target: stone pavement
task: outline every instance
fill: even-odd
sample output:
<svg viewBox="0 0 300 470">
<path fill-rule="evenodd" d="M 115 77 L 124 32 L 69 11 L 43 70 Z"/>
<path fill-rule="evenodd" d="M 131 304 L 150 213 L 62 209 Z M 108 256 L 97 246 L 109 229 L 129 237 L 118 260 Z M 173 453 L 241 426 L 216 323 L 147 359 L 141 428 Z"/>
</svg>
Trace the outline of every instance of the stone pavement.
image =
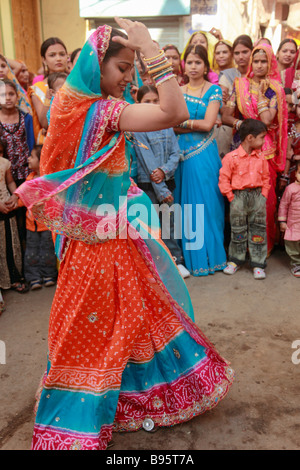
<svg viewBox="0 0 300 470">
<path fill-rule="evenodd" d="M 112 450 L 225 450 L 300 449 L 299 425 L 300 421 L 300 364 L 293 363 L 292 356 L 300 359 L 300 352 L 292 348 L 293 342 L 300 339 L 300 281 L 290 274 L 288 260 L 284 252 L 278 250 L 268 259 L 267 277 L 264 281 L 253 280 L 252 270 L 245 266 L 233 276 L 226 276 L 221 272 L 209 277 L 189 278 L 186 282 L 194 305 L 196 322 L 224 357 L 231 362 L 236 374 L 236 380 L 227 397 L 213 410 L 188 422 L 169 429 L 159 429 L 153 433 L 139 431 L 134 433 L 114 434 Z M 46 364 L 48 318 L 55 287 L 41 290 L 22 295 L 12 291 L 5 292 L 6 310 L 0 318 L 0 340 L 6 345 L 6 364 L 0 364 L 0 450 L 29 450 L 34 420 L 33 411 L 35 393 Z"/>
</svg>

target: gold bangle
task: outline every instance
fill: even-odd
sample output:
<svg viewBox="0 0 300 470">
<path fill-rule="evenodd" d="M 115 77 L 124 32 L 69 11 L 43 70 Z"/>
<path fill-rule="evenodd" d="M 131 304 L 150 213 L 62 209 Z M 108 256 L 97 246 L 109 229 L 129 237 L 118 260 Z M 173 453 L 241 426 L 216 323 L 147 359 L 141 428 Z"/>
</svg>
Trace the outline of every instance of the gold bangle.
<svg viewBox="0 0 300 470">
<path fill-rule="evenodd" d="M 144 61 L 147 62 L 149 61 L 150 62 L 154 60 L 159 58 L 160 57 L 164 55 L 164 51 L 162 50 L 160 50 L 159 54 L 157 56 L 150 58 L 146 59 L 148 58 L 143 58 Z"/>
<path fill-rule="evenodd" d="M 148 69 L 148 73 L 151 75 L 156 74 L 158 72 L 167 68 L 169 68 L 172 66 L 167 62 L 162 65 L 154 69 Z"/>
<path fill-rule="evenodd" d="M 170 67 L 164 69 L 158 73 L 152 74 L 152 78 L 155 79 L 156 79 L 168 73 L 172 73 L 173 71 L 174 70 Z"/>
</svg>

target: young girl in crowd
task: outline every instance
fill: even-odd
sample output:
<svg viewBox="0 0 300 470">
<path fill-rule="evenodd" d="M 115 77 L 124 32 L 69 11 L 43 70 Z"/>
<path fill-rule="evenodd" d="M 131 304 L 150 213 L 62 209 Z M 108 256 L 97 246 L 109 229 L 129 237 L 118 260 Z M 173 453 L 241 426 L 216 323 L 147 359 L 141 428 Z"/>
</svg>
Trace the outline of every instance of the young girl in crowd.
<svg viewBox="0 0 300 470">
<path fill-rule="evenodd" d="M 300 278 L 300 161 L 297 161 L 296 166 L 295 178 L 296 178 L 295 182 L 287 186 L 279 205 L 278 218 L 280 225 L 280 229 L 284 234 L 285 249 L 290 258 L 291 272 L 294 276 Z"/>
<path fill-rule="evenodd" d="M 18 61 L 12 60 L 8 61 L 4 56 L 0 54 L 0 80 L 4 80 L 6 79 L 11 80 L 14 84 L 17 90 L 18 98 L 18 107 L 26 114 L 32 114 L 32 110 L 30 101 L 27 96 L 26 92 L 22 84 L 18 80 L 16 73 L 22 69 L 22 64 Z M 23 77 L 21 74 L 21 78 Z"/>
<path fill-rule="evenodd" d="M 34 145 L 34 139 L 32 119 L 31 115 L 23 113 L 18 107 L 18 93 L 16 85 L 10 80 L 4 79 L 3 81 L 5 85 L 5 102 L 1 103 L 0 116 L 0 138 L 6 142 L 6 151 L 7 157 L 11 163 L 11 169 L 14 180 L 18 186 L 24 182 L 29 173 L 28 164 L 27 160 Z"/>
<path fill-rule="evenodd" d="M 153 204 L 166 204 L 170 207 L 174 201 L 173 192 L 175 188 L 175 183 L 174 176 L 180 157 L 180 151 L 176 137 L 172 128 L 158 131 L 139 133 L 135 133 L 136 140 L 142 144 L 135 147 L 137 162 L 137 177 L 138 185 L 148 196 Z M 176 263 L 181 274 L 184 278 L 188 277 L 189 273 L 183 264 L 184 262 L 181 248 L 174 237 L 174 214 L 171 209 L 169 212 L 160 210 L 159 215 L 162 233 L 162 239 L 170 251 Z M 146 103 L 159 104 L 159 96 L 156 87 L 151 85 L 144 85 L 139 90 L 137 96 L 138 103 Z"/>
<path fill-rule="evenodd" d="M 15 211 L 11 211 L 12 207 L 9 201 L 11 195 L 17 188 L 12 176 L 11 169 L 11 162 L 5 157 L 5 142 L 0 140 L 0 316 L 4 309 L 4 301 L 1 293 L 1 289 L 8 289 L 12 288 L 16 290 L 22 290 L 21 276 L 22 266 L 22 258 Z"/>
<path fill-rule="evenodd" d="M 26 114 L 18 108 L 18 94 L 16 85 L 12 81 L 5 79 L 3 81 L 5 85 L 5 102 L 1 104 L 0 115 L 0 138 L 6 143 L 6 156 L 11 164 L 11 174 L 18 188 L 26 179 L 29 173 L 28 162 L 28 158 L 33 147 L 34 143 L 33 125 L 32 116 L 28 113 Z M 24 252 L 26 240 L 26 211 L 23 207 L 17 210 L 17 219 L 20 239 L 23 252 Z"/>
<path fill-rule="evenodd" d="M 57 270 L 56 266 L 57 260 L 55 254 L 52 233 L 42 224 L 34 219 L 31 213 L 27 209 L 26 216 L 26 229 L 27 233 L 26 240 L 26 246 L 24 264 L 24 273 L 26 282 L 30 285 L 31 290 L 40 289 L 43 284 L 47 287 L 55 285 L 57 276 Z M 42 147 L 41 145 L 35 145 L 28 159 L 29 168 L 31 172 L 27 178 L 27 182 L 40 176 L 40 158 Z M 15 202 L 19 200 L 16 194 L 10 199 Z M 21 200 L 18 205 L 22 206 Z"/>
</svg>

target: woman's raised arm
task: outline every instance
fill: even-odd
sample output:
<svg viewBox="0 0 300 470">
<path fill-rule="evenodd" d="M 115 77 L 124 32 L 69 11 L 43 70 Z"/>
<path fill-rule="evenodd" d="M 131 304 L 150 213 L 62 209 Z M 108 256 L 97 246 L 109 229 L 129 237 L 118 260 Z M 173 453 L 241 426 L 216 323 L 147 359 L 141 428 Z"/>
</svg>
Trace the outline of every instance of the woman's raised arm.
<svg viewBox="0 0 300 470">
<path fill-rule="evenodd" d="M 137 132 L 158 130 L 173 127 L 188 119 L 189 115 L 185 101 L 175 76 L 157 84 L 160 102 L 160 105 L 142 104 L 133 104 L 124 109 L 121 115 L 119 124 L 121 131 L 130 131 Z M 156 68 L 155 62 L 159 61 L 160 52 L 158 47 L 153 41 L 146 26 L 138 22 L 116 18 L 117 24 L 126 31 L 129 39 L 125 39 L 119 36 L 114 37 L 114 41 L 118 42 L 131 49 L 141 51 L 144 56 L 147 63 L 152 65 L 152 73 Z M 161 73 L 158 66 L 157 68 L 158 73 Z M 153 57 L 153 61 L 149 60 Z"/>
</svg>

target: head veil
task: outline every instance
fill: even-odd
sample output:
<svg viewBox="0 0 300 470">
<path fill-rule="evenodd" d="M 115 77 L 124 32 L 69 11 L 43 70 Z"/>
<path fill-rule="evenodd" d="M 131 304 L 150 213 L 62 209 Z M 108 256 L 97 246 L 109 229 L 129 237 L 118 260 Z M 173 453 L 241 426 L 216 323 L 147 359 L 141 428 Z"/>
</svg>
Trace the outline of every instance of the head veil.
<svg viewBox="0 0 300 470">
<path fill-rule="evenodd" d="M 213 62 L 214 50 L 215 46 L 219 40 L 214 36 L 211 33 L 202 31 L 195 31 L 191 36 L 184 49 L 181 56 L 181 59 L 183 62 L 185 53 L 193 38 L 196 34 L 202 34 L 206 38 L 208 45 L 207 51 L 208 55 L 208 59 L 211 66 Z"/>
<path fill-rule="evenodd" d="M 263 150 L 267 159 L 271 158 L 277 171 L 282 171 L 285 165 L 287 144 L 287 108 L 284 90 L 280 83 L 280 76 L 277 64 L 276 58 L 273 52 L 272 47 L 267 44 L 260 44 L 253 49 L 247 74 L 245 78 L 235 78 L 235 85 L 238 107 L 244 119 L 250 118 L 259 119 L 257 104 L 257 98 L 250 91 L 250 81 L 253 76 L 253 68 L 252 66 L 254 53 L 259 50 L 263 50 L 267 57 L 268 63 L 268 70 L 266 78 L 268 81 L 268 87 L 265 92 L 266 98 L 271 98 L 275 92 L 277 100 L 277 115 L 272 124 L 268 129 L 268 133 L 265 139 Z"/>
<path fill-rule="evenodd" d="M 186 313 L 193 319 L 193 309 L 187 289 L 170 254 L 159 237 L 159 221 L 156 211 L 149 198 L 129 180 L 129 156 L 124 136 L 118 129 L 118 119 L 121 112 L 128 103 L 114 99 L 102 99 L 100 85 L 101 77 L 100 66 L 108 48 L 111 35 L 111 28 L 105 25 L 98 28 L 91 36 L 83 48 L 76 64 L 64 85 L 54 98 L 50 124 L 41 157 L 41 176 L 25 183 L 18 188 L 17 192 L 26 206 L 31 210 L 35 218 L 43 223 L 55 234 L 55 246 L 57 257 L 63 260 L 69 240 L 79 240 L 91 245 L 100 243 L 111 238 L 129 236 L 131 240 L 165 293 L 171 300 L 176 310 L 181 311 L 183 305 Z M 138 217 L 131 209 L 134 204 L 139 204 L 140 213 Z M 128 228 L 128 236 L 124 231 Z"/>
<path fill-rule="evenodd" d="M 229 41 L 222 39 L 217 42 L 214 47 L 213 59 L 212 68 L 214 71 L 219 72 L 219 67 L 216 61 L 215 54 L 216 49 L 218 45 L 222 45 L 222 44 L 227 46 L 231 52 L 231 61 L 227 68 L 228 69 L 230 69 L 235 67 L 234 62 L 232 50 L 232 43 Z"/>
<path fill-rule="evenodd" d="M 53 101 L 52 116 L 46 139 L 42 151 L 40 169 L 41 177 L 27 182 L 18 189 L 18 194 L 37 220 L 41 221 L 50 230 L 57 234 L 56 249 L 57 256 L 61 259 L 64 243 L 67 238 L 83 241 L 90 244 L 99 243 L 100 239 L 97 235 L 98 224 L 104 218 L 96 212 L 102 199 L 113 207 L 117 214 L 117 226 L 113 229 L 119 234 L 122 213 L 125 209 L 119 206 L 119 199 L 113 196 L 126 194 L 128 188 L 123 183 L 123 175 L 128 169 L 128 162 L 125 156 L 125 137 L 118 131 L 118 117 L 128 103 L 113 99 L 102 99 L 100 83 L 101 79 L 100 66 L 108 48 L 111 35 L 111 26 L 103 25 L 94 32 L 84 46 L 77 62 L 66 82 Z M 109 222 L 106 226 L 104 238 L 110 238 Z"/>
</svg>

